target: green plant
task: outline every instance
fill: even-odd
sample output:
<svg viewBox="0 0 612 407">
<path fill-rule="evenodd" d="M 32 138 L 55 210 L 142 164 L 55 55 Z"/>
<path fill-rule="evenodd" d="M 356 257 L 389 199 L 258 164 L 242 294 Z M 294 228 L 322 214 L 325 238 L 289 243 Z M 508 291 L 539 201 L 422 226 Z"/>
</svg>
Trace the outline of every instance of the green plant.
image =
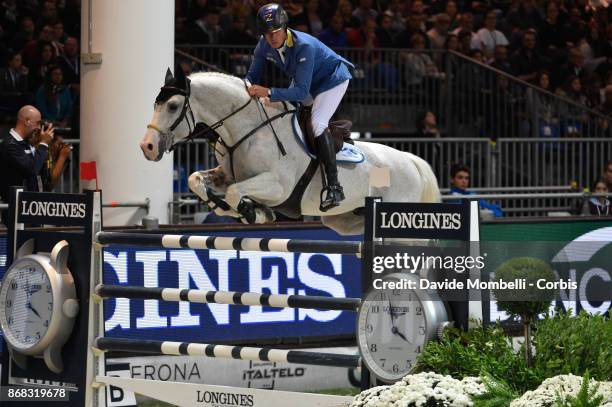
<svg viewBox="0 0 612 407">
<path fill-rule="evenodd" d="M 525 359 L 528 367 L 531 363 L 530 323 L 540 314 L 546 312 L 555 296 L 555 290 L 540 289 L 537 284 L 539 280 L 554 282 L 556 278 L 550 266 L 541 259 L 526 257 L 517 257 L 504 262 L 495 272 L 495 281 L 511 282 L 516 280 L 525 282 L 525 288 L 509 289 L 498 289 L 493 291 L 498 303 L 498 307 L 514 316 L 520 316 L 523 323 Z"/>
<path fill-rule="evenodd" d="M 486 390 L 485 393 L 472 397 L 473 405 L 475 407 L 508 407 L 512 401 L 519 396 L 518 392 L 503 380 L 492 377 L 489 373 L 484 373 L 481 378 Z"/>
<path fill-rule="evenodd" d="M 536 351 L 534 356 L 533 367 L 540 381 L 546 378 L 562 374 L 573 374 L 579 376 L 584 376 L 588 369 L 589 375 L 599 381 L 612 381 L 612 321 L 612 319 L 599 315 L 590 315 L 583 311 L 574 317 L 570 313 L 562 312 L 556 312 L 554 316 L 547 316 L 543 319 L 536 322 L 534 326 L 533 341 Z"/>
<path fill-rule="evenodd" d="M 540 382 L 532 370 L 527 367 L 523 358 L 514 349 L 510 338 L 506 336 L 503 330 L 499 325 L 493 326 L 481 326 L 471 329 L 467 332 L 456 329 L 447 330 L 440 341 L 429 342 L 418 359 L 417 370 L 422 371 L 430 371 L 460 379 L 469 376 L 479 376 L 484 370 L 494 377 L 503 377 L 519 391 L 525 391 L 536 387 Z"/>
<path fill-rule="evenodd" d="M 590 379 L 588 370 L 583 377 L 580 389 L 576 396 L 569 396 L 565 399 L 559 392 L 557 395 L 557 401 L 556 403 L 557 407 L 599 407 L 604 398 L 602 395 L 597 395 L 597 391 L 599 387 L 599 383 L 597 383 L 589 389 L 589 381 Z"/>
</svg>

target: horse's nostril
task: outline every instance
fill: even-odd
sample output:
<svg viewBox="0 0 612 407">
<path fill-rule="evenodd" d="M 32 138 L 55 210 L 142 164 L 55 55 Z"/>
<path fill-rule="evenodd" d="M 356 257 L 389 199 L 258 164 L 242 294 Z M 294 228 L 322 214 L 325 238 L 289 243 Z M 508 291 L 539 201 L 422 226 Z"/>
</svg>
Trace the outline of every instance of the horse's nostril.
<svg viewBox="0 0 612 407">
<path fill-rule="evenodd" d="M 153 150 L 154 147 L 152 143 L 148 143 L 147 145 L 147 149 L 150 151 L 154 151 Z"/>
</svg>

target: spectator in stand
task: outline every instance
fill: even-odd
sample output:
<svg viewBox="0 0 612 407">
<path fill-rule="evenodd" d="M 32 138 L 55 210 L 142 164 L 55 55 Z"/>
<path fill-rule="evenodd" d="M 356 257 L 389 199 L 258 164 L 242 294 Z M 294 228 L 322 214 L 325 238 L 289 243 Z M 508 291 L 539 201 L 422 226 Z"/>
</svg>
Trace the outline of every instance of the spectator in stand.
<svg viewBox="0 0 612 407">
<path fill-rule="evenodd" d="M 326 45 L 331 48 L 337 48 L 346 47 L 348 44 L 347 36 L 342 17 L 340 14 L 336 14 L 330 19 L 329 27 L 323 30 L 319 35 L 319 39 Z"/>
<path fill-rule="evenodd" d="M 404 76 L 408 85 L 419 85 L 423 83 L 424 79 L 429 78 L 442 78 L 445 74 L 440 73 L 429 55 L 424 52 L 425 48 L 425 37 L 423 34 L 417 33 L 411 38 L 410 49 L 414 51 L 400 53 L 400 57 L 405 63 L 404 65 L 407 72 Z"/>
<path fill-rule="evenodd" d="M 69 124 L 72 114 L 73 105 L 72 98 L 70 91 L 63 83 L 63 74 L 60 66 L 51 66 L 48 70 L 46 79 L 43 85 L 38 89 L 35 99 L 36 106 L 41 112 L 43 119 L 53 122 L 54 126 L 59 127 L 65 127 Z"/>
<path fill-rule="evenodd" d="M 612 85 L 607 85 L 604 90 L 604 101 L 595 109 L 603 115 L 607 116 L 612 117 Z M 606 130 L 609 134 L 611 128 L 610 124 L 611 120 L 609 119 L 598 118 L 598 123 L 602 130 Z M 612 191 L 612 188 L 609 189 Z"/>
<path fill-rule="evenodd" d="M 502 32 L 496 29 L 497 21 L 497 11 L 490 11 L 486 13 L 483 27 L 476 34 L 472 40 L 471 47 L 482 50 L 486 60 L 491 60 L 493 57 L 494 50 L 497 45 L 509 45 L 508 40 Z"/>
<path fill-rule="evenodd" d="M 458 20 L 458 27 L 451 32 L 458 35 L 462 31 L 468 32 L 474 35 L 474 17 L 472 13 L 466 12 L 459 15 Z"/>
<path fill-rule="evenodd" d="M 339 0 L 337 8 L 338 13 L 340 14 L 343 20 L 343 23 L 346 28 L 353 28 L 358 29 L 361 25 L 361 21 L 353 15 L 353 6 L 349 0 Z"/>
<path fill-rule="evenodd" d="M 12 41 L 12 45 L 15 50 L 22 50 L 26 44 L 30 42 L 35 40 L 35 25 L 32 17 L 28 16 L 23 16 L 20 21 L 19 28 Z"/>
<path fill-rule="evenodd" d="M 31 102 L 32 96 L 28 84 L 28 69 L 22 63 L 22 59 L 19 53 L 12 52 L 9 55 L 8 67 L 0 69 L 0 106 L 3 112 L 13 115 L 16 114 L 20 107 Z"/>
<path fill-rule="evenodd" d="M 434 26 L 427 33 L 430 43 L 432 49 L 440 49 L 444 48 L 450 25 L 451 19 L 446 13 L 441 13 L 436 15 L 434 19 Z"/>
<path fill-rule="evenodd" d="M 382 14 L 380 21 L 380 27 L 377 28 L 376 33 L 376 37 L 378 38 L 379 44 L 381 48 L 392 48 L 393 44 L 394 38 L 392 30 L 392 18 L 386 14 Z"/>
<path fill-rule="evenodd" d="M 28 83 L 28 68 L 23 65 L 21 54 L 17 52 L 12 52 L 9 56 L 8 64 L 6 68 L 0 69 L 0 92 L 6 92 L 27 94 L 29 90 Z"/>
<path fill-rule="evenodd" d="M 18 23 L 18 16 L 20 15 L 20 11 L 16 0 L 4 0 L 0 5 L 0 25 L 4 31 L 9 33 L 14 34 L 17 29 Z"/>
<path fill-rule="evenodd" d="M 428 17 L 425 11 L 425 3 L 421 0 L 413 0 L 411 5 L 410 12 L 411 15 L 415 16 L 419 23 L 419 31 L 426 33 L 426 22 Z"/>
<path fill-rule="evenodd" d="M 350 47 L 371 49 L 376 48 L 380 46 L 378 39 L 376 35 L 376 21 L 371 18 L 365 20 L 361 28 L 359 29 L 350 29 L 347 34 L 347 39 Z"/>
<path fill-rule="evenodd" d="M 10 130 L 10 134 L 5 137 L 1 151 L 0 164 L 0 199 L 8 201 L 9 186 L 24 186 L 27 191 L 38 191 L 37 177 L 47 157 L 49 145 L 53 139 L 53 130 L 52 126 L 42 128 L 41 114 L 35 107 L 27 105 L 19 110 L 15 127 Z M 32 148 L 29 144 L 29 139 L 39 132 L 41 132 L 40 142 L 36 148 Z"/>
<path fill-rule="evenodd" d="M 458 9 L 457 3 L 453 0 L 448 0 L 446 4 L 445 10 L 444 13 L 449 16 L 450 20 L 449 26 L 448 30 L 455 30 L 459 25 L 459 21 L 458 23 L 459 18 Z"/>
<path fill-rule="evenodd" d="M 450 191 L 452 195 L 463 196 L 468 196 L 473 195 L 476 193 L 468 191 L 470 184 L 470 169 L 466 165 L 460 164 L 455 164 L 451 166 L 450 182 L 451 186 Z M 482 214 L 489 214 L 495 217 L 503 217 L 503 210 L 498 206 L 481 199 L 479 201 L 479 206 Z M 447 202 L 452 203 L 453 201 L 447 201 Z M 461 202 L 459 201 L 454 201 L 455 202 Z"/>
<path fill-rule="evenodd" d="M 582 84 L 580 78 L 576 76 L 570 76 L 566 82 L 563 87 L 559 88 L 556 93 L 569 99 L 575 102 L 586 105 L 587 99 L 585 94 L 583 90 Z"/>
<path fill-rule="evenodd" d="M 231 0 L 227 1 L 224 9 L 220 13 L 220 25 L 224 32 L 225 33 L 229 32 L 231 28 L 234 18 L 243 17 L 246 24 L 246 18 L 252 11 L 250 2 L 245 2 L 241 0 Z"/>
<path fill-rule="evenodd" d="M 442 61 L 440 67 L 439 66 L 440 71 L 450 73 L 451 77 L 455 79 L 459 66 L 459 60 L 457 56 L 451 52 L 446 52 L 442 54 Z M 445 48 L 448 51 L 461 52 L 459 40 L 457 35 L 451 33 L 447 37 L 444 49 Z"/>
<path fill-rule="evenodd" d="M 459 50 L 457 50 L 465 55 L 469 55 L 469 54 L 471 50 L 471 42 L 474 34 L 472 32 L 464 31 L 460 31 L 458 35 L 459 46 Z"/>
<path fill-rule="evenodd" d="M 38 24 L 39 27 L 46 25 L 53 25 L 59 18 L 58 8 L 55 1 L 44 1 L 42 4 L 41 17 Z"/>
<path fill-rule="evenodd" d="M 566 44 L 571 44 L 571 46 L 577 46 L 582 39 L 586 38 L 588 33 L 588 29 L 586 23 L 583 19 L 580 11 L 578 7 L 573 7 L 570 9 L 568 22 L 564 26 L 562 30 L 564 36 L 564 40 Z"/>
<path fill-rule="evenodd" d="M 539 33 L 539 41 L 540 49 L 543 54 L 553 58 L 558 58 L 558 55 L 562 52 L 565 47 L 563 28 L 563 25 L 559 18 L 559 9 L 557 5 L 554 1 L 549 1 L 546 6 L 546 19 L 541 24 L 538 31 Z"/>
<path fill-rule="evenodd" d="M 533 81 L 536 77 L 537 73 L 544 68 L 545 62 L 536 50 L 536 35 L 534 30 L 528 30 L 523 34 L 522 43 L 522 48 L 515 52 L 515 53 L 510 60 L 511 70 L 512 74 L 525 81 Z"/>
<path fill-rule="evenodd" d="M 599 216 L 612 216 L 612 207 L 610 201 L 604 196 L 599 197 L 592 197 L 585 202 L 583 209 L 582 214 L 586 215 Z M 593 184 L 591 191 L 598 194 L 606 194 L 610 192 L 607 186 L 605 178 L 598 178 Z"/>
<path fill-rule="evenodd" d="M 23 60 L 25 65 L 31 67 L 37 66 L 41 64 L 40 53 L 43 45 L 50 45 L 52 48 L 52 58 L 55 58 L 58 54 L 57 49 L 53 47 L 52 43 L 53 37 L 53 28 L 49 25 L 45 25 L 40 32 L 38 39 L 29 41 L 24 47 L 21 53 L 22 53 Z"/>
<path fill-rule="evenodd" d="M 238 46 L 245 45 L 257 45 L 257 40 L 251 33 L 247 31 L 247 26 L 245 17 L 239 16 L 234 16 L 232 21 L 230 30 L 226 34 L 223 38 L 223 44 L 230 45 Z"/>
<path fill-rule="evenodd" d="M 359 0 L 359 6 L 352 12 L 353 16 L 359 20 L 361 24 L 365 24 L 366 20 L 371 19 L 376 20 L 378 16 L 378 12 L 372 8 L 373 0 Z"/>
<path fill-rule="evenodd" d="M 425 37 L 426 44 L 425 48 L 429 48 L 429 39 L 424 31 L 421 30 L 421 18 L 417 15 L 412 14 L 407 17 L 406 22 L 406 29 L 398 34 L 395 38 L 395 47 L 404 49 L 409 48 L 412 40 L 412 37 L 416 34 L 421 34 Z"/>
<path fill-rule="evenodd" d="M 64 53 L 57 58 L 57 63 L 62 70 L 63 74 L 64 82 L 74 93 L 78 93 L 80 78 L 80 63 L 79 46 L 77 38 L 73 37 L 67 37 L 64 46 Z"/>
<path fill-rule="evenodd" d="M 523 130 L 525 135 L 532 135 L 536 137 L 558 137 L 560 133 L 559 119 L 558 114 L 558 102 L 556 98 L 530 87 L 526 93 L 526 103 L 527 111 L 535 113 L 537 120 L 537 128 L 532 129 L 533 122 L 529 121 L 523 122 Z M 546 71 L 541 71 L 537 73 L 533 82 L 539 89 L 551 92 L 550 83 L 550 74 Z"/>
<path fill-rule="evenodd" d="M 537 29 L 542 24 L 542 19 L 537 7 L 536 0 L 520 0 L 519 7 L 515 10 L 509 12 L 506 17 L 506 22 L 513 28 L 513 32 L 524 31 L 528 29 Z"/>
<path fill-rule="evenodd" d="M 289 0 L 285 2 L 284 8 L 289 17 L 289 23 L 290 27 L 300 31 L 308 32 L 308 21 L 304 5 L 305 1 L 303 0 Z"/>
<path fill-rule="evenodd" d="M 220 17 L 218 9 L 214 8 L 210 8 L 206 14 L 197 19 L 192 27 L 192 31 L 190 37 L 190 43 L 199 44 L 218 44 L 222 43 L 223 31 L 219 24 L 219 19 Z"/>
<path fill-rule="evenodd" d="M 63 137 L 59 135 L 55 135 L 50 145 L 46 160 L 37 177 L 37 191 L 42 192 L 52 192 L 59 182 L 69 160 L 72 152 L 72 147 L 63 141 Z M 41 133 L 37 133 L 29 141 L 30 147 L 37 148 L 41 141 Z"/>
<path fill-rule="evenodd" d="M 29 85 L 31 91 L 36 91 L 38 88 L 44 81 L 46 77 L 49 67 L 54 64 L 55 59 L 52 46 L 48 43 L 41 43 L 41 47 L 39 53 L 39 57 L 35 60 L 38 61 L 34 66 L 30 67 L 29 74 Z"/>
<path fill-rule="evenodd" d="M 387 9 L 385 12 L 386 15 L 390 16 L 392 21 L 391 28 L 395 35 L 397 34 L 405 29 L 405 20 L 403 14 L 404 3 L 400 0 L 391 0 Z"/>
<path fill-rule="evenodd" d="M 318 36 L 323 29 L 323 22 L 319 13 L 319 0 L 307 0 L 305 10 L 306 20 L 307 18 L 308 32 L 314 36 Z"/>
<path fill-rule="evenodd" d="M 52 24 L 53 30 L 53 38 L 52 42 L 59 48 L 57 49 L 63 50 L 63 44 L 64 44 L 67 37 L 67 36 L 64 29 L 64 25 L 62 21 L 57 21 Z"/>
<path fill-rule="evenodd" d="M 567 82 L 570 77 L 575 76 L 581 79 L 585 79 L 587 73 L 584 67 L 584 57 L 581 50 L 577 47 L 572 47 L 569 51 L 568 59 L 568 63 L 564 65 L 557 71 L 558 75 L 554 83 L 555 86 L 559 86 Z"/>
<path fill-rule="evenodd" d="M 508 51 L 507 46 L 503 45 L 497 45 L 495 48 L 493 61 L 491 64 L 492 67 L 502 71 L 509 74 L 512 74 L 511 66 L 508 60 Z"/>
<path fill-rule="evenodd" d="M 430 111 L 425 111 L 420 113 L 417 117 L 415 125 L 417 131 L 414 133 L 414 137 L 421 138 L 440 138 L 441 135 L 437 125 L 436 117 L 434 113 Z"/>
</svg>

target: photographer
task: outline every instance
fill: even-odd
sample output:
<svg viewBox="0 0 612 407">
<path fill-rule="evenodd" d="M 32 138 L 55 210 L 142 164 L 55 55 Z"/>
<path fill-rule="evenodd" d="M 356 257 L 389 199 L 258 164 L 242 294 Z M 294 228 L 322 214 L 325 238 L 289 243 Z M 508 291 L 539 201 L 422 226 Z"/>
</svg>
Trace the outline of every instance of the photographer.
<svg viewBox="0 0 612 407">
<path fill-rule="evenodd" d="M 17 123 L 14 128 L 10 130 L 9 134 L 4 136 L 0 148 L 0 196 L 4 202 L 8 200 L 9 186 L 22 186 L 28 191 L 39 191 L 37 177 L 47 159 L 49 147 L 53 139 L 53 125 L 42 127 L 41 114 L 35 107 L 28 105 L 21 108 L 18 113 Z M 33 136 L 39 138 L 35 148 L 29 144 Z"/>
<path fill-rule="evenodd" d="M 36 107 L 41 111 L 43 119 L 53 122 L 54 126 L 59 127 L 65 127 L 70 123 L 70 119 L 72 115 L 73 103 L 71 93 L 68 87 L 63 84 L 63 74 L 62 69 L 58 66 L 51 66 L 47 72 L 44 84 L 38 90 L 36 94 L 35 101 Z"/>
<path fill-rule="evenodd" d="M 37 177 L 38 192 L 51 192 L 58 184 L 69 160 L 72 152 L 72 147 L 69 145 L 63 142 L 63 137 L 56 133 L 49 147 L 49 152 L 42 168 Z M 36 148 L 40 142 L 41 135 L 39 134 L 31 138 L 30 143 L 31 146 Z M 45 123 L 42 125 L 45 126 L 49 124 Z"/>
</svg>

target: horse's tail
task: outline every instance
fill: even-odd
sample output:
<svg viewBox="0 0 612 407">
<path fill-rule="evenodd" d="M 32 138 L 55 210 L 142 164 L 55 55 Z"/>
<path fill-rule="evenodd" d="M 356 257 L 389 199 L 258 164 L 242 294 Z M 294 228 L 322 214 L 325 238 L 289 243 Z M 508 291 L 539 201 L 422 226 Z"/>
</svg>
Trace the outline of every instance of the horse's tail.
<svg viewBox="0 0 612 407">
<path fill-rule="evenodd" d="M 419 172 L 423 181 L 423 189 L 420 202 L 429 203 L 441 202 L 441 198 L 438 183 L 434 173 L 430 165 L 423 159 L 411 153 L 407 153 Z"/>
</svg>

